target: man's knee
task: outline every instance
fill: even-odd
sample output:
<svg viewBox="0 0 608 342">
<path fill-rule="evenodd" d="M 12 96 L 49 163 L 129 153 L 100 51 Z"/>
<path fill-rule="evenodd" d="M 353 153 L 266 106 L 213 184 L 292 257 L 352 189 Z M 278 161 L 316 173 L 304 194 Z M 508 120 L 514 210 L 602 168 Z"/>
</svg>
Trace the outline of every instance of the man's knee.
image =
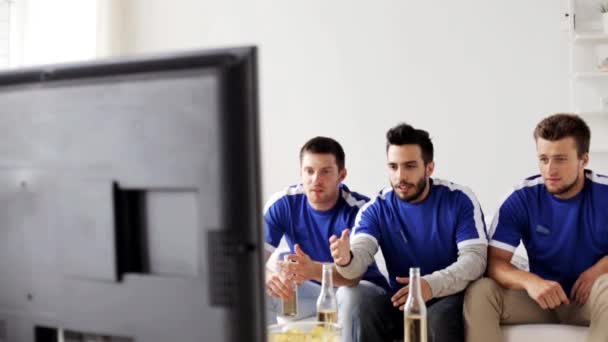
<svg viewBox="0 0 608 342">
<path fill-rule="evenodd" d="M 443 298 L 429 307 L 428 314 L 428 321 L 430 329 L 436 329 L 453 325 L 460 326 L 462 321 L 463 301 L 464 294 L 460 293 Z"/>
<path fill-rule="evenodd" d="M 357 300 L 357 304 L 350 306 L 350 310 L 353 316 L 353 320 L 365 319 L 366 318 L 371 318 L 384 315 L 387 307 L 390 308 L 392 307 L 390 300 L 386 295 L 371 295 L 367 295 L 359 296 Z"/>
<path fill-rule="evenodd" d="M 374 295 L 367 295 L 360 297 L 360 304 L 353 308 L 352 325 L 352 330 L 353 340 L 358 341 L 376 341 L 387 340 L 389 335 L 391 335 L 395 328 L 395 323 L 393 320 L 393 306 L 390 300 L 390 296 L 386 294 L 378 294 Z M 403 322 L 403 317 L 400 321 Z"/>
<path fill-rule="evenodd" d="M 279 305 L 279 300 L 270 296 L 266 294 L 265 296 L 265 300 L 266 318 L 267 324 L 276 324 L 277 322 L 278 309 Z"/>
<path fill-rule="evenodd" d="M 351 308 L 358 307 L 361 303 L 364 298 L 374 297 L 385 293 L 376 286 L 372 284 L 364 284 L 360 283 L 359 285 L 353 287 L 349 287 L 343 286 L 338 288 L 336 292 L 336 296 L 338 303 L 339 307 L 347 307 Z"/>
<path fill-rule="evenodd" d="M 468 307 L 474 307 L 480 304 L 484 304 L 488 302 L 494 295 L 500 291 L 500 285 L 496 283 L 493 279 L 489 278 L 481 278 L 469 285 L 466 291 L 464 299 L 464 303 L 465 309 Z"/>
<path fill-rule="evenodd" d="M 463 341 L 464 332 L 462 311 L 464 293 L 456 294 L 441 298 L 434 303 L 430 304 L 427 312 L 428 330 L 429 341 L 435 342 L 456 341 Z"/>
<path fill-rule="evenodd" d="M 339 304 L 340 305 L 344 303 L 345 303 L 360 302 L 361 292 L 357 287 L 358 286 L 352 287 L 342 286 L 337 289 L 336 293 L 336 297 Z"/>
<path fill-rule="evenodd" d="M 361 300 L 361 291 L 357 290 L 356 287 L 346 287 L 345 286 L 337 288 L 336 294 L 340 315 L 341 321 L 346 320 L 351 320 L 359 314 L 358 308 L 360 304 Z"/>
<path fill-rule="evenodd" d="M 594 284 L 594 287 L 596 287 L 601 290 L 606 290 L 608 287 L 608 274 L 604 274 L 597 278 Z"/>
<path fill-rule="evenodd" d="M 604 274 L 596 279 L 592 287 L 591 293 L 592 297 L 594 297 L 595 301 L 600 301 L 604 303 L 608 304 L 608 274 Z"/>
<path fill-rule="evenodd" d="M 468 286 L 465 297 L 469 296 L 473 294 L 491 294 L 498 290 L 501 287 L 494 280 L 490 278 L 485 277 L 477 280 L 473 282 Z"/>
</svg>

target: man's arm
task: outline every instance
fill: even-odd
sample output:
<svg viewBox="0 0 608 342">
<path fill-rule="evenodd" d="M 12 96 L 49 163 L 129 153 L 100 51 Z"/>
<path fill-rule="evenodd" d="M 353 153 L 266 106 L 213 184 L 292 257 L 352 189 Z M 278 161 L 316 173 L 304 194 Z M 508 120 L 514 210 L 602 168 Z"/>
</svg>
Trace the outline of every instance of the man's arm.
<svg viewBox="0 0 608 342">
<path fill-rule="evenodd" d="M 455 209 L 456 223 L 455 241 L 458 248 L 457 260 L 447 267 L 422 277 L 430 285 L 432 297 L 444 297 L 464 290 L 469 283 L 477 279 L 484 273 L 487 263 L 487 242 L 482 210 L 474 193 L 467 187 L 452 185 L 457 191 L 453 192 L 454 196 L 451 198 Z"/>
<path fill-rule="evenodd" d="M 345 286 L 351 287 L 356 286 L 359 282 L 361 278 L 349 279 L 345 278 L 338 272 L 335 263 L 334 265 L 332 274 L 333 278 L 334 287 Z M 314 280 L 320 282 L 322 281 L 322 268 L 323 264 L 319 262 L 312 261 L 313 267 L 312 265 L 313 270 L 310 276 L 309 280 Z"/>
<path fill-rule="evenodd" d="M 323 263 L 312 260 L 309 256 L 302 251 L 298 244 L 294 245 L 295 254 L 289 255 L 289 259 L 296 262 L 287 266 L 290 273 L 294 273 L 294 280 L 299 284 L 305 281 L 310 280 L 322 281 L 322 269 Z M 349 279 L 342 276 L 337 270 L 335 264 L 333 270 L 333 282 L 335 287 L 342 286 L 356 286 L 361 278 Z"/>
<path fill-rule="evenodd" d="M 375 215 L 376 206 L 380 202 L 376 202 L 377 198 L 365 204 L 358 212 L 354 222 L 353 235 L 352 244 L 350 237 L 350 230 L 345 229 L 340 238 L 333 236 L 329 239 L 330 245 L 330 250 L 338 271 L 344 278 L 351 279 L 361 278 L 367 270 L 370 265 L 375 262 L 375 255 L 379 248 L 378 238 L 380 240 L 380 235 Z"/>
<path fill-rule="evenodd" d="M 515 191 L 503 202 L 493 220 L 489 230 L 490 238 L 488 253 L 488 276 L 505 288 L 516 290 L 525 290 L 527 285 L 542 278 L 534 274 L 517 268 L 511 264 L 511 260 L 516 249 L 522 238 L 522 231 L 529 228 L 529 221 L 526 201 Z"/>
<path fill-rule="evenodd" d="M 339 239 L 332 237 L 330 246 L 337 270 L 344 278 L 356 280 L 357 283 L 370 266 L 375 260 L 374 256 L 378 249 L 378 244 L 374 238 L 366 234 L 356 235 L 351 244 L 349 240 L 348 230 L 345 230 Z"/>
<path fill-rule="evenodd" d="M 432 298 L 447 296 L 464 290 L 469 283 L 479 278 L 484 272 L 486 268 L 487 252 L 487 244 L 474 244 L 459 248 L 457 260 L 446 268 L 436 271 L 431 274 L 423 276 L 422 279 L 427 281 L 431 289 L 431 294 Z"/>
<path fill-rule="evenodd" d="M 289 209 L 286 205 L 285 201 L 281 200 L 287 191 L 283 191 L 274 194 L 269 201 L 265 204 L 264 213 L 265 238 L 264 255 L 265 265 L 269 258 L 279 244 L 284 235 L 285 231 L 284 223 L 289 214 Z M 282 279 L 279 273 L 270 268 L 266 267 L 265 272 L 266 292 L 271 296 L 277 298 L 288 299 L 293 295 L 293 291 L 286 279 Z"/>
<path fill-rule="evenodd" d="M 288 299 L 292 296 L 293 292 L 290 286 L 283 281 L 280 277 L 278 273 L 266 267 L 265 272 L 265 280 L 266 290 L 268 294 L 272 297 L 284 299 Z M 270 251 L 264 250 L 264 262 L 266 263 L 271 255 Z"/>
<path fill-rule="evenodd" d="M 332 270 L 334 286 L 337 287 L 342 286 L 346 286 L 350 287 L 355 286 L 360 282 L 361 277 L 353 279 L 348 279 L 344 277 L 338 272 L 335 263 Z M 315 262 L 318 268 L 318 274 L 313 279 L 320 282 L 322 281 L 322 263 Z"/>
<path fill-rule="evenodd" d="M 561 305 L 562 303 L 569 304 L 570 302 L 563 289 L 558 282 L 546 280 L 533 273 L 518 269 L 510 263 L 513 252 L 490 246 L 488 252 L 488 275 L 504 287 L 515 290 L 526 290 L 529 296 L 539 304 L 544 309 L 552 309 Z"/>
<path fill-rule="evenodd" d="M 269 259 L 272 253 L 267 250 L 264 250 L 264 264 L 265 266 L 266 264 L 265 271 L 265 279 L 269 279 L 275 272 L 266 265 Z"/>
<path fill-rule="evenodd" d="M 518 290 L 526 290 L 524 285 L 541 278 L 534 274 L 517 268 L 510 263 L 514 253 L 506 250 L 491 246 L 488 249 L 488 276 L 493 279 L 502 286 L 509 289 Z"/>
</svg>

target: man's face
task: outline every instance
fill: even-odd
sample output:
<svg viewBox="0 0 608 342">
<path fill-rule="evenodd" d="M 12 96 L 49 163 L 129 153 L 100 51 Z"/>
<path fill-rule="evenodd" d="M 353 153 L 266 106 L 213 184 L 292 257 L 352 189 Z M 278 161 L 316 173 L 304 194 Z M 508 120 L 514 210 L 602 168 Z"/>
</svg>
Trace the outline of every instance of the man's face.
<svg viewBox="0 0 608 342">
<path fill-rule="evenodd" d="M 402 200 L 414 203 L 421 201 L 429 178 L 433 171 L 434 163 L 432 162 L 425 166 L 422 156 L 420 145 L 390 145 L 387 152 L 387 163 L 390 183 L 398 197 Z"/>
<path fill-rule="evenodd" d="M 584 154 L 581 159 L 578 158 L 575 139 L 571 137 L 567 137 L 562 139 L 554 141 L 550 141 L 538 138 L 536 142 L 540 173 L 543 178 L 545 186 L 550 193 L 561 197 L 568 198 L 578 193 L 577 186 L 584 182 L 584 169 L 588 163 L 588 154 Z"/>
<path fill-rule="evenodd" d="M 335 203 L 339 194 L 339 184 L 344 180 L 346 173 L 345 168 L 339 171 L 334 154 L 320 154 L 305 152 L 301 161 L 301 175 L 304 188 L 308 201 L 314 208 L 325 210 L 330 209 Z"/>
</svg>

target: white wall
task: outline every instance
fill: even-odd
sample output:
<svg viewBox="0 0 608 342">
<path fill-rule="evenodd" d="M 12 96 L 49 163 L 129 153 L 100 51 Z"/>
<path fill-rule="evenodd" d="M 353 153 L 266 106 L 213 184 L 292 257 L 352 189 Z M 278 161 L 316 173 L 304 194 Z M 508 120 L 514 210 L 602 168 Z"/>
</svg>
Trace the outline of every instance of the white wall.
<svg viewBox="0 0 608 342">
<path fill-rule="evenodd" d="M 153 52 L 164 50 L 255 44 L 260 47 L 261 122 L 262 136 L 264 197 L 298 179 L 298 147 L 315 134 L 333 136 L 342 143 L 347 153 L 348 183 L 352 189 L 371 194 L 387 184 L 385 169 L 384 134 L 389 127 L 401 121 L 429 130 L 436 146 L 436 176 L 470 186 L 478 196 L 487 212 L 493 212 L 510 187 L 524 177 L 537 172 L 531 131 L 539 119 L 554 112 L 568 110 L 568 64 L 567 33 L 562 31 L 563 1 L 549 0 L 373 1 L 332 0 L 270 1 L 130 0 L 122 11 L 124 31 L 117 36 L 125 53 Z"/>
<path fill-rule="evenodd" d="M 20 0 L 15 2 L 17 10 L 16 26 L 12 28 L 18 31 L 17 38 L 20 42 L 14 46 L 12 66 L 25 66 L 43 64 L 50 64 L 93 59 L 96 55 L 97 42 L 96 37 L 97 22 L 96 17 L 97 0 Z"/>
</svg>

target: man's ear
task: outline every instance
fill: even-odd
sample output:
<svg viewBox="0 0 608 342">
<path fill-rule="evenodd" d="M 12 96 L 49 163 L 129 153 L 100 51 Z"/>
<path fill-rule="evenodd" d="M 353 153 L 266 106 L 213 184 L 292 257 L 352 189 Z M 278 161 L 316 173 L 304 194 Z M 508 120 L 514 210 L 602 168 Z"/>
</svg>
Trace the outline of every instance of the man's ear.
<svg viewBox="0 0 608 342">
<path fill-rule="evenodd" d="M 339 171 L 339 178 L 340 182 L 344 181 L 345 177 L 346 179 L 347 174 L 347 170 L 348 169 L 344 168 L 343 169 Z"/>
<path fill-rule="evenodd" d="M 426 169 L 428 177 L 432 176 L 432 175 L 434 171 L 435 165 L 434 161 L 430 161 L 426 166 Z"/>
<path fill-rule="evenodd" d="M 581 159 L 583 163 L 583 168 L 586 168 L 588 166 L 589 162 L 589 153 L 584 153 L 582 157 L 581 158 Z"/>
</svg>

